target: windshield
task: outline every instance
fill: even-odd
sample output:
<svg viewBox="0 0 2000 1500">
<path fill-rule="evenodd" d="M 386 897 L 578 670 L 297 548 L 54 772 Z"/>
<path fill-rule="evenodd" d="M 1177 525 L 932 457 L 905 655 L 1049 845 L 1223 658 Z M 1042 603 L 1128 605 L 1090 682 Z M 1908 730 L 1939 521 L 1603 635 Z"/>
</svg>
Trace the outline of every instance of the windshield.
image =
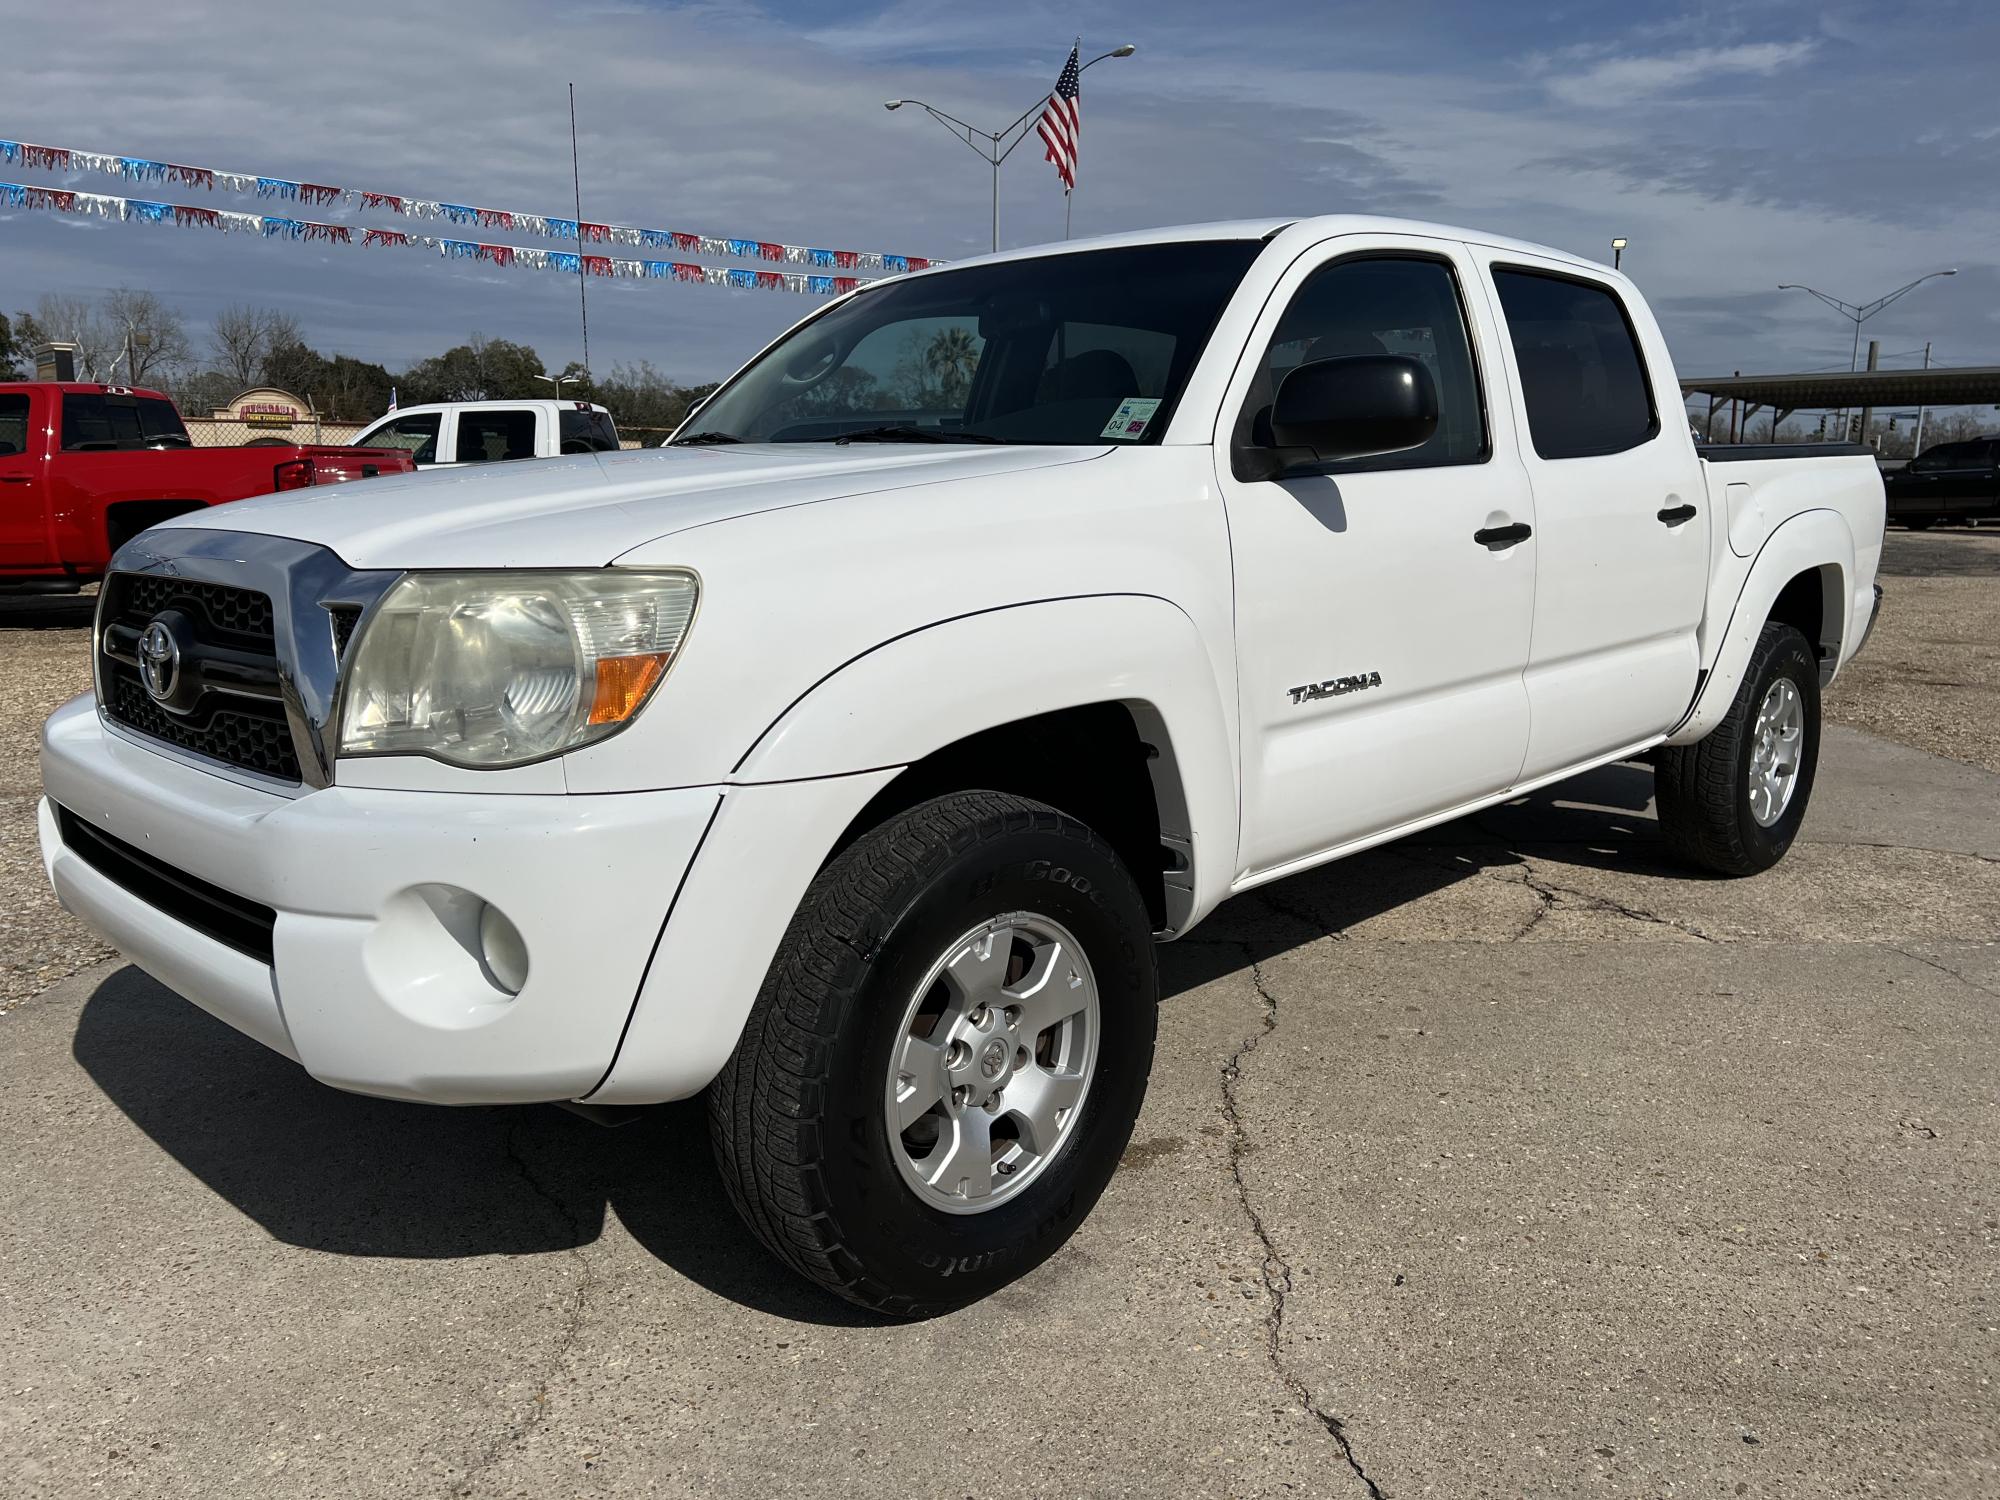
<svg viewBox="0 0 2000 1500">
<path fill-rule="evenodd" d="M 1225 305 L 1262 246 L 1257 241 L 1204 241 L 1078 252 L 942 271 L 864 291 L 782 339 L 707 402 L 674 442 L 968 441 L 1069 445 L 1158 443 L 1182 388 Z"/>
</svg>

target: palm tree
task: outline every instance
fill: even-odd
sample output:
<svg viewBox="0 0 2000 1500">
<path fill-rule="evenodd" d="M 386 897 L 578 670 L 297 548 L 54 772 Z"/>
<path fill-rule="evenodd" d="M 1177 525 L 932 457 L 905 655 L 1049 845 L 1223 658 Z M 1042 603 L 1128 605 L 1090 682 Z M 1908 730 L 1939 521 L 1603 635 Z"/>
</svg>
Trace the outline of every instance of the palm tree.
<svg viewBox="0 0 2000 1500">
<path fill-rule="evenodd" d="M 983 343 L 972 329 L 962 326 L 941 328 L 930 340 L 924 350 L 924 368 L 947 398 L 956 397 L 969 384 L 983 348 Z"/>
</svg>

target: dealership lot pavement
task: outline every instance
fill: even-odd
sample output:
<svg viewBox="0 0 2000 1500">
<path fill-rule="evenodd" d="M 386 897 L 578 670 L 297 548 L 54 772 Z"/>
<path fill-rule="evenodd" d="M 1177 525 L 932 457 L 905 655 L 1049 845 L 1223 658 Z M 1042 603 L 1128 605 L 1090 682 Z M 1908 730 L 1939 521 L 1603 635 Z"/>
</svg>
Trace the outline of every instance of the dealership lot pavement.
<svg viewBox="0 0 2000 1500">
<path fill-rule="evenodd" d="M 1080 1235 L 1046 1267 L 979 1307 L 917 1327 L 873 1323 L 793 1282 L 735 1224 L 708 1161 L 695 1107 L 609 1133 L 551 1109 L 433 1111 L 332 1093 L 92 947 L 40 900 L 19 812 L 33 797 L 30 725 L 79 674 L 75 625 L 0 630 L 0 785 L 13 1008 L 0 1036 L 0 1490 L 11 1495 L 692 1495 L 1993 1495 L 2000 1484 L 2000 779 L 1971 747 L 1953 760 L 1848 727 L 1830 730 L 1804 839 L 1779 869 L 1748 883 L 1689 879 L 1659 856 L 1646 769 L 1623 765 L 1233 903 L 1163 956 L 1167 997 L 1154 1087 L 1122 1172 Z M 1952 664 L 1913 742 L 1977 721 L 1999 586 L 1982 562 L 1968 576 L 1895 575 L 1879 649 Z M 1899 669 L 1882 668 L 1867 704 L 1900 713 Z"/>
</svg>

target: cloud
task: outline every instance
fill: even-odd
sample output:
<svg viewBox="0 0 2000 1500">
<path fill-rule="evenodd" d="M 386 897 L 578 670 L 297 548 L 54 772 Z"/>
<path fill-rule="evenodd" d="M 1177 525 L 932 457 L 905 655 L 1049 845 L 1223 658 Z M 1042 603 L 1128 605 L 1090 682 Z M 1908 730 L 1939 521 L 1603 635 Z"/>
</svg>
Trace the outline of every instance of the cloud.
<svg viewBox="0 0 2000 1500">
<path fill-rule="evenodd" d="M 1774 0 L 1751 35 L 1731 16 L 1693 10 L 1639 23 L 1604 7 L 1546 13 L 1470 0 L 1331 9 L 1321 0 L 1272 0 L 1219 15 L 1210 0 L 1041 0 L 969 11 L 910 0 L 860 0 L 836 9 L 802 0 L 575 0 L 408 5 L 407 0 L 344 0 L 337 27 L 303 0 L 265 0 L 253 28 L 217 0 L 179 0 L 171 28 L 137 0 L 99 0 L 86 30 L 58 7 L 19 7 L 6 23 L 11 69 L 0 135 L 533 211 L 563 212 L 571 197 L 566 81 L 577 83 L 586 218 L 959 259 L 987 248 L 991 175 L 966 147 L 915 111 L 884 112 L 885 97 L 922 96 L 972 121 L 1005 123 L 1045 88 L 1078 29 L 1088 50 L 1133 40 L 1140 54 L 1091 70 L 1075 224 L 1078 235 L 1203 219 L 1370 211 L 1437 218 L 1605 257 L 1612 234 L 1630 238 L 1625 266 L 1656 299 L 1676 357 L 1692 369 L 1804 367 L 1847 356 L 1846 325 L 1774 283 L 1800 279 L 1860 296 L 1953 262 L 1969 272 L 1908 299 L 1898 349 L 1950 331 L 1967 359 L 2000 357 L 1991 288 L 1970 273 L 2000 231 L 1990 81 L 2000 24 L 1973 10 L 1899 13 L 1894 46 L 1858 46 L 1811 19 L 1823 2 L 1876 38 L 1880 27 L 1855 0 Z M 330 249 L 114 223 L 83 235 L 52 214 L 0 218 L 0 303 L 10 313 L 45 293 L 150 285 L 199 324 L 233 300 L 282 305 L 298 313 L 315 345 L 400 367 L 479 331 L 533 344 L 555 366 L 580 353 L 575 281 L 394 252 Z M 593 364 L 643 359 L 686 379 L 716 378 L 812 305 L 788 295 L 594 279 L 588 287 Z M 1010 245 L 1061 239 L 1064 199 L 1031 142 L 1001 172 L 1001 236 Z M 1923 98 L 1920 126 L 1856 102 Z"/>
<path fill-rule="evenodd" d="M 1545 82 L 1550 93 L 1563 102 L 1580 107 L 1611 106 L 1645 98 L 1726 84 L 1730 75 L 1770 76 L 1807 60 L 1819 47 L 1817 39 L 1786 42 L 1766 42 L 1692 49 L 1669 53 L 1604 57 L 1574 71 L 1565 71 L 1563 62 L 1550 62 Z"/>
</svg>

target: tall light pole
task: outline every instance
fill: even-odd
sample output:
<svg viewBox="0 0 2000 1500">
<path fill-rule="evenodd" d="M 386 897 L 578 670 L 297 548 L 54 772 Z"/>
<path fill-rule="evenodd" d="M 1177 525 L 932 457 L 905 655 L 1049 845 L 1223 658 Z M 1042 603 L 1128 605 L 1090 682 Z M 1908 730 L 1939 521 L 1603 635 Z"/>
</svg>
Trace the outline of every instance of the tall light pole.
<svg viewBox="0 0 2000 1500">
<path fill-rule="evenodd" d="M 1861 325 L 1906 294 L 1929 280 L 1957 275 L 1957 268 L 1951 268 L 1928 273 L 1869 303 L 1852 304 L 1804 284 L 1780 284 L 1778 290 L 1800 290 L 1808 293 L 1852 321 L 1854 328 L 1850 362 L 1850 373 L 1858 367 Z M 1843 422 L 1846 413 L 1842 408 Z M 1866 440 L 1865 431 L 1861 437 Z"/>
<path fill-rule="evenodd" d="M 1611 242 L 1614 253 L 1613 267 L 1616 271 L 1621 268 L 1622 254 L 1628 243 L 1626 237 L 1614 237 Z"/>
<path fill-rule="evenodd" d="M 571 375 L 551 375 L 540 373 L 535 374 L 534 378 L 551 383 L 555 388 L 555 398 L 560 400 L 562 393 L 562 387 L 569 383 L 583 383 L 587 378 L 587 371 L 585 374 Z"/>
<path fill-rule="evenodd" d="M 945 127 L 990 165 L 992 176 L 992 249 L 997 252 L 999 245 L 999 167 L 1027 136 L 1031 122 L 1037 118 L 1051 96 L 1045 92 L 1027 110 L 999 131 L 982 130 L 922 100 L 911 98 L 901 98 L 885 101 L 885 108 L 892 112 L 906 105 L 918 107 Z M 1131 57 L 1137 50 L 1134 44 L 1123 44 L 1082 64 L 1079 73 L 1106 59 Z"/>
</svg>

